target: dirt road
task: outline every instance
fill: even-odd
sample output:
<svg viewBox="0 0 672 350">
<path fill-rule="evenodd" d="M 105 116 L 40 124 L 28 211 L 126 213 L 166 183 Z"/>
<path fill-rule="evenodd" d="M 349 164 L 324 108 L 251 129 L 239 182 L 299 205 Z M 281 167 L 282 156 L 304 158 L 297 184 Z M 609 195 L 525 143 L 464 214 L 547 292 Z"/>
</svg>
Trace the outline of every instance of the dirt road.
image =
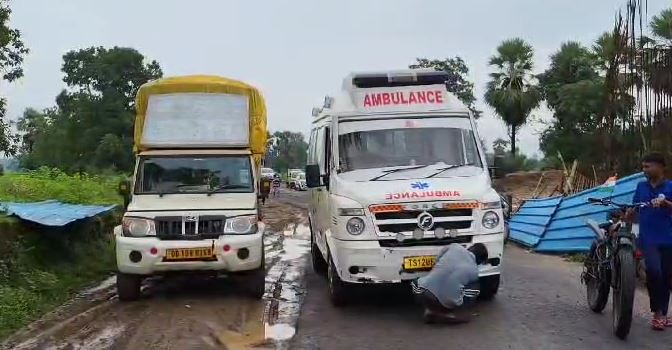
<svg viewBox="0 0 672 350">
<path fill-rule="evenodd" d="M 194 278 L 158 279 L 149 281 L 145 284 L 143 301 L 123 303 L 116 300 L 113 277 L 96 288 L 84 292 L 76 299 L 10 338 L 3 348 L 15 349 L 212 349 L 285 348 L 288 340 L 296 333 L 294 327 L 305 287 L 302 283 L 307 257 L 307 241 L 309 237 L 302 210 L 270 200 L 264 212 L 269 229 L 265 239 L 267 264 L 266 293 L 263 301 L 246 298 L 235 285 L 235 280 Z"/>
<path fill-rule="evenodd" d="M 270 226 L 266 241 L 268 270 L 266 295 L 262 301 L 250 300 L 239 294 L 231 280 L 158 280 L 147 283 L 144 300 L 132 303 L 121 303 L 116 300 L 110 279 L 95 289 L 85 292 L 77 299 L 12 337 L 4 348 L 28 349 L 353 349 L 484 349 L 672 349 L 672 330 L 656 334 L 648 328 L 647 300 L 643 291 L 638 291 L 635 317 L 631 334 L 627 342 L 618 341 L 611 333 L 610 307 L 601 315 L 592 314 L 586 307 L 583 289 L 579 282 L 580 266 L 557 257 L 533 254 L 514 246 L 507 246 L 505 251 L 503 287 L 494 301 L 480 304 L 474 309 L 475 319 L 469 324 L 452 327 L 423 325 L 421 311 L 404 288 L 366 288 L 358 291 L 353 304 L 337 310 L 328 302 L 326 281 L 309 270 L 308 243 L 309 234 L 305 225 L 304 211 L 294 206 L 306 208 L 306 192 L 285 192 L 267 204 L 266 219 Z"/>
</svg>

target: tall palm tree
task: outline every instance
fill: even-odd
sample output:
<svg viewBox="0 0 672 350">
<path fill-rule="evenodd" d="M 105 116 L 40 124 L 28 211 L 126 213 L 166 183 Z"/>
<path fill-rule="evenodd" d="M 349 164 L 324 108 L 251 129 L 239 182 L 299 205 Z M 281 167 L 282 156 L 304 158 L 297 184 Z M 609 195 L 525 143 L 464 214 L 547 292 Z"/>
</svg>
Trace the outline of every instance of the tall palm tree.
<svg viewBox="0 0 672 350">
<path fill-rule="evenodd" d="M 663 11 L 658 15 L 654 16 L 650 24 L 652 34 L 658 41 L 661 44 L 669 46 L 672 46 L 672 8 Z"/>
<path fill-rule="evenodd" d="M 532 74 L 533 62 L 533 50 L 531 46 L 519 37 L 502 42 L 497 49 L 497 54 L 490 59 L 489 64 L 496 69 L 490 75 L 491 79 L 488 83 L 485 98 L 486 103 L 492 107 L 508 126 L 511 146 L 511 154 L 516 155 L 516 137 L 519 127 L 525 124 L 529 115 L 539 104 L 542 98 L 541 92 Z"/>
</svg>

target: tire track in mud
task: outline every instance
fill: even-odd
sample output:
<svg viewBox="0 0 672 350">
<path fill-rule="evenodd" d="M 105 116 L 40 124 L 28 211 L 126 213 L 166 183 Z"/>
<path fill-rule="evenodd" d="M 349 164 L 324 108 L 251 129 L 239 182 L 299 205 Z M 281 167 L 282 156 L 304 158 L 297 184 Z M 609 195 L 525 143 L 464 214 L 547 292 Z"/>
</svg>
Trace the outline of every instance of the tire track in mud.
<svg viewBox="0 0 672 350">
<path fill-rule="evenodd" d="M 1 349 L 56 349 L 60 350 L 97 349 L 285 349 L 289 340 L 294 336 L 296 323 L 305 291 L 304 272 L 309 250 L 309 233 L 303 212 L 291 206 L 272 202 L 267 204 L 264 215 L 269 228 L 264 240 L 267 266 L 266 293 L 262 300 L 255 300 L 242 295 L 237 287 L 237 278 L 195 278 L 188 276 L 173 278 L 154 278 L 146 280 L 141 301 L 129 303 L 119 302 L 115 294 L 114 279 L 108 279 L 96 287 L 83 292 L 70 302 L 18 332 L 1 345 Z"/>
</svg>

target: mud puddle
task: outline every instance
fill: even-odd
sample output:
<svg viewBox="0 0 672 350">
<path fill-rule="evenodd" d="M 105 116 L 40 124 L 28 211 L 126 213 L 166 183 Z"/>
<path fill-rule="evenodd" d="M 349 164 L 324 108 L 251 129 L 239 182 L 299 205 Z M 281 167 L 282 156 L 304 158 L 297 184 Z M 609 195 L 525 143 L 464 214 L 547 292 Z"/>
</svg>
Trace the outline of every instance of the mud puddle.
<svg viewBox="0 0 672 350">
<path fill-rule="evenodd" d="M 265 297 L 261 300 L 254 300 L 241 293 L 234 278 L 208 278 L 198 277 L 156 278 L 146 280 L 143 299 L 130 303 L 118 302 L 115 293 L 115 279 L 111 277 L 98 285 L 83 291 L 77 298 L 14 335 L 0 347 L 6 349 L 228 349 L 284 349 L 296 332 L 295 327 L 305 291 L 303 273 L 308 260 L 309 234 L 303 212 L 287 205 L 268 203 L 264 212 L 267 229 L 265 248 L 267 272 Z"/>
</svg>

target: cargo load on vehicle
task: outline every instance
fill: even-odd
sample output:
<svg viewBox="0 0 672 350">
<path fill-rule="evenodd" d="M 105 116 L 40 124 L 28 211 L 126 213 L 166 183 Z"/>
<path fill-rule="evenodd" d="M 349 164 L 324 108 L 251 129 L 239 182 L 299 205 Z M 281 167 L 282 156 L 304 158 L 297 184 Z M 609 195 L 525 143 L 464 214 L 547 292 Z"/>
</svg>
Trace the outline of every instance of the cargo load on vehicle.
<svg viewBox="0 0 672 350">
<path fill-rule="evenodd" d="M 159 79 L 142 85 L 137 93 L 136 102 L 136 115 L 134 136 L 135 150 L 139 152 L 156 149 L 226 148 L 249 148 L 255 159 L 256 165 L 260 165 L 266 150 L 267 136 L 267 118 L 264 100 L 260 92 L 255 88 L 245 83 L 235 80 L 221 77 L 204 75 L 192 75 Z"/>
</svg>

